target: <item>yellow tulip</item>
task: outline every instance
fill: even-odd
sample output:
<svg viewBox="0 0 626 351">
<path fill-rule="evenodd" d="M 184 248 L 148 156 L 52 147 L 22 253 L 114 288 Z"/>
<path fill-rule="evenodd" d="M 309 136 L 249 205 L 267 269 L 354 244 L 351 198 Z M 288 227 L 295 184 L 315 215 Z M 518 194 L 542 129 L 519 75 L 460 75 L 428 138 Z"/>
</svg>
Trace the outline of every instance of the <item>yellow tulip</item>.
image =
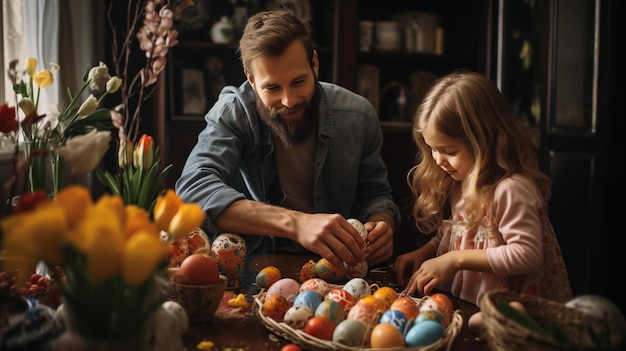
<svg viewBox="0 0 626 351">
<path fill-rule="evenodd" d="M 163 230 L 168 231 L 170 223 L 172 219 L 179 209 L 183 202 L 172 189 L 167 189 L 164 195 L 159 195 L 156 202 L 153 212 L 154 219 L 159 229 Z"/>
<path fill-rule="evenodd" d="M 101 216 L 108 211 L 103 211 L 98 215 L 90 216 L 85 222 L 84 230 L 87 236 L 85 239 L 85 254 L 87 258 L 89 276 L 95 281 L 102 281 L 115 276 L 120 273 L 124 247 L 124 238 L 118 221 L 110 220 L 115 218 Z"/>
<path fill-rule="evenodd" d="M 45 88 L 49 86 L 53 83 L 53 76 L 50 70 L 43 70 L 41 71 L 36 73 L 33 77 L 33 82 L 38 86 L 41 88 Z"/>
<path fill-rule="evenodd" d="M 193 203 L 183 203 L 171 221 L 169 227 L 168 232 L 177 240 L 184 238 L 189 233 L 201 225 L 205 217 L 205 214 L 201 207 Z"/>
<path fill-rule="evenodd" d="M 155 148 L 153 139 L 150 135 L 143 134 L 138 142 L 133 154 L 133 164 L 136 169 L 143 168 L 149 168 L 153 165 L 155 153 Z"/>
<path fill-rule="evenodd" d="M 109 79 L 106 84 L 106 90 L 108 94 L 114 93 L 119 89 L 122 83 L 122 79 L 116 76 L 114 76 Z"/>
<path fill-rule="evenodd" d="M 93 206 L 93 201 L 90 193 L 87 188 L 77 185 L 69 185 L 60 190 L 54 200 L 58 205 L 65 209 L 69 228 L 75 228 L 78 224 L 85 216 L 89 208 Z"/>
<path fill-rule="evenodd" d="M 133 151 L 134 147 L 130 141 L 127 141 L 119 148 L 118 153 L 118 164 L 120 168 L 124 168 L 128 165 L 132 164 L 133 156 Z"/>
<path fill-rule="evenodd" d="M 53 205 L 39 207 L 37 211 L 31 213 L 30 218 L 21 229 L 22 233 L 29 232 L 29 238 L 38 248 L 38 257 L 48 264 L 57 265 L 61 263 L 62 259 L 61 253 L 65 240 L 65 236 L 68 231 L 68 226 L 65 212 L 62 207 Z"/>
<path fill-rule="evenodd" d="M 119 219 L 120 223 L 124 221 L 126 217 L 126 209 L 124 201 L 121 196 L 107 194 L 103 194 L 96 203 L 97 210 L 110 210 L 115 218 Z"/>
<path fill-rule="evenodd" d="M 99 104 L 97 100 L 93 94 L 90 94 L 86 99 L 81 105 L 79 108 L 78 113 L 79 116 L 86 116 L 94 112 L 97 108 Z"/>
<path fill-rule="evenodd" d="M 142 208 L 138 206 L 134 205 L 128 205 L 126 208 L 126 216 L 127 220 L 124 224 L 124 236 L 126 240 L 137 233 L 141 231 L 147 231 L 153 234 L 153 236 L 158 237 L 159 233 L 159 230 L 156 225 L 150 219 L 149 213 Z"/>
<path fill-rule="evenodd" d="M 28 57 L 26 60 L 26 71 L 29 76 L 33 76 L 35 73 L 37 65 L 37 60 L 33 57 Z"/>
<path fill-rule="evenodd" d="M 121 273 L 122 279 L 128 283 L 138 285 L 145 282 L 161 261 L 162 262 L 168 256 L 168 249 L 166 245 L 163 245 L 159 238 L 147 231 L 140 231 L 130 238 L 124 247 Z"/>
</svg>

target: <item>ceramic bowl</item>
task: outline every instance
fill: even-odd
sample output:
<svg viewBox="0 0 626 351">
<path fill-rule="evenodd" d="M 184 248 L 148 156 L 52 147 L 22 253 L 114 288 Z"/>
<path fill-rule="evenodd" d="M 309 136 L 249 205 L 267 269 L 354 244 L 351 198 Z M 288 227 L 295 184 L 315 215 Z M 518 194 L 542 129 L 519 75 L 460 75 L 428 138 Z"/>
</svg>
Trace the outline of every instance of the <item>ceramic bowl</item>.
<svg viewBox="0 0 626 351">
<path fill-rule="evenodd" d="M 190 285 L 182 284 L 172 281 L 172 290 L 174 299 L 184 308 L 191 323 L 207 321 L 211 319 L 215 313 L 226 289 L 228 279 L 225 275 L 220 275 L 220 282 L 215 284 L 207 285 Z"/>
</svg>

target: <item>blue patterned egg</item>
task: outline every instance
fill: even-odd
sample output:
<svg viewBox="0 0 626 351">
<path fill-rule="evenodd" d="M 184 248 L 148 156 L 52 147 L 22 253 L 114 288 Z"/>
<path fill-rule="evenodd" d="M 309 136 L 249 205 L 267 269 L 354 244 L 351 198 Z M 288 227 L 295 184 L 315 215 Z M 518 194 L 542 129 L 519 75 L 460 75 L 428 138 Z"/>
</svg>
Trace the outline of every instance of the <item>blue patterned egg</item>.
<svg viewBox="0 0 626 351">
<path fill-rule="evenodd" d="M 302 306 L 307 308 L 311 311 L 315 311 L 320 304 L 321 300 L 315 292 L 311 290 L 305 290 L 298 293 L 293 302 L 293 306 Z"/>
<path fill-rule="evenodd" d="M 345 319 L 344 309 L 337 301 L 331 300 L 325 299 L 327 300 L 322 301 L 315 311 L 314 316 L 317 317 L 325 317 L 329 319 L 336 325 L 340 322 Z"/>
<path fill-rule="evenodd" d="M 379 323 L 387 323 L 392 325 L 401 333 L 404 337 L 412 324 L 406 315 L 400 311 L 396 310 L 386 310 L 380 317 Z"/>
</svg>

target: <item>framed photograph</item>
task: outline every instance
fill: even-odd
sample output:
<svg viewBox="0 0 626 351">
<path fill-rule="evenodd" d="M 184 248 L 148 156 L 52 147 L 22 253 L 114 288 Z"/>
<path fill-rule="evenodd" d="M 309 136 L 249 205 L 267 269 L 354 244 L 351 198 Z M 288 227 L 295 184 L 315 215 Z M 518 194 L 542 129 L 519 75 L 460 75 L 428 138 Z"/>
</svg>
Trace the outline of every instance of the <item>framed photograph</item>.
<svg viewBox="0 0 626 351">
<path fill-rule="evenodd" d="M 357 69 L 357 93 L 367 99 L 373 106 L 377 114 L 380 113 L 379 108 L 379 86 L 380 82 L 379 73 L 379 68 L 374 65 L 359 65 Z"/>
</svg>

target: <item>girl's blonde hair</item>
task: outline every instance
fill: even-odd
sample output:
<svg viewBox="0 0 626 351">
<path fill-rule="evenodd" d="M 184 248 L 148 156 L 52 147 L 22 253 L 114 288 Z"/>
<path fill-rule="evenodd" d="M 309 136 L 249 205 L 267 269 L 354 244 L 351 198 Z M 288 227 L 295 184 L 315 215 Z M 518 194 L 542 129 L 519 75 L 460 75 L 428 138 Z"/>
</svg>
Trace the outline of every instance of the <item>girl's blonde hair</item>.
<svg viewBox="0 0 626 351">
<path fill-rule="evenodd" d="M 439 79 L 429 90 L 415 113 L 412 134 L 420 152 L 419 161 L 408 173 L 407 180 L 415 198 L 413 213 L 417 227 L 422 232 L 428 234 L 437 230 L 442 222 L 446 205 L 461 195 L 465 202 L 466 218 L 473 225 L 489 225 L 488 218 L 492 218 L 493 194 L 499 181 L 515 174 L 520 174 L 533 180 L 546 201 L 550 198 L 551 179 L 539 170 L 537 151 L 527 128 L 518 117 L 513 114 L 505 99 L 496 86 L 490 79 L 480 73 L 457 71 Z M 470 149 L 475 159 L 474 167 L 462 182 L 455 181 L 438 166 L 432 156 L 429 146 L 425 142 L 421 132 L 429 125 L 447 136 L 464 140 Z"/>
</svg>

